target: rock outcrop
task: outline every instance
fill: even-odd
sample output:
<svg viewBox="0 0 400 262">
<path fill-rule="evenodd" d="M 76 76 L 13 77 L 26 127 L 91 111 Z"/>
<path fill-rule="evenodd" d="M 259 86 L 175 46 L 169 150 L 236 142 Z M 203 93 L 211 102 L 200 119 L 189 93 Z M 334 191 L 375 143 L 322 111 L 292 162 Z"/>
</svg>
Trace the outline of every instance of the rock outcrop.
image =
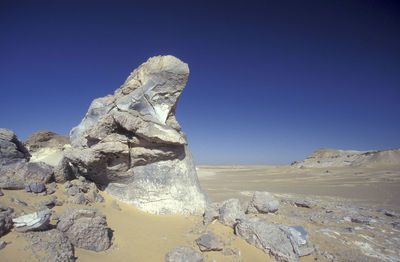
<svg viewBox="0 0 400 262">
<path fill-rule="evenodd" d="M 0 166 L 15 164 L 21 162 L 25 162 L 29 161 L 30 155 L 28 151 L 21 141 L 19 140 L 14 132 L 8 129 L 0 128 Z"/>
<path fill-rule="evenodd" d="M 107 225 L 106 217 L 98 211 L 93 209 L 85 209 L 67 208 L 60 217 L 56 228 L 65 234 L 73 245 L 80 248 L 91 250 L 99 252 L 108 249 L 111 245 L 112 235 L 112 231 Z"/>
<path fill-rule="evenodd" d="M 78 126 L 72 129 L 70 135 L 71 149 L 65 151 L 65 168 L 70 168 L 93 181 L 113 197 L 147 212 L 158 214 L 176 213 L 187 214 L 202 214 L 208 201 L 207 197 L 200 187 L 198 180 L 193 158 L 187 144 L 186 136 L 175 118 L 175 110 L 180 96 L 188 78 L 189 72 L 188 65 L 173 56 L 158 56 L 153 57 L 133 71 L 122 86 L 112 95 L 96 99 L 92 102 L 86 115 Z"/>
<path fill-rule="evenodd" d="M 293 167 L 304 168 L 314 168 L 337 167 L 351 166 L 354 167 L 378 167 L 393 166 L 400 167 L 400 149 L 381 150 L 371 151 L 342 150 L 331 149 L 319 149 L 314 152 L 303 161 L 297 161 L 291 164 Z"/>
<path fill-rule="evenodd" d="M 69 137 L 57 134 L 53 132 L 47 130 L 43 130 L 34 133 L 29 136 L 24 143 L 26 147 L 31 155 L 30 162 L 43 162 L 49 165 L 53 166 L 57 166 L 63 157 L 63 152 L 65 148 L 69 147 Z"/>
</svg>

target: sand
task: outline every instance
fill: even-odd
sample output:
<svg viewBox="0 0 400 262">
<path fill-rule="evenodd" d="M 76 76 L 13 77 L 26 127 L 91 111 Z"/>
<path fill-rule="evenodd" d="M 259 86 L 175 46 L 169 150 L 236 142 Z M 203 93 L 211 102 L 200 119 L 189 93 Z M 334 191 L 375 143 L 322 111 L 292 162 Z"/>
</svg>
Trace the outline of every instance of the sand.
<svg viewBox="0 0 400 262">
<path fill-rule="evenodd" d="M 287 166 L 199 166 L 198 171 L 200 183 L 213 201 L 220 201 L 234 197 L 246 202 L 254 190 L 273 192 L 278 196 L 304 196 L 317 199 L 339 199 L 360 205 L 383 207 L 400 208 L 400 170 L 357 168 L 300 169 Z M 211 252 L 203 253 L 206 261 L 274 261 L 268 255 L 235 236 L 232 229 L 216 222 L 205 229 L 201 222 L 202 218 L 194 216 L 168 215 L 154 215 L 148 214 L 123 203 L 116 201 L 122 210 L 115 209 L 111 204 L 114 200 L 106 194 L 101 192 L 106 202 L 93 204 L 87 208 L 96 208 L 106 215 L 108 224 L 114 232 L 112 247 L 108 251 L 97 252 L 76 248 L 75 253 L 79 261 L 127 261 L 164 261 L 165 254 L 178 245 L 190 246 L 199 250 L 194 241 L 203 232 L 212 231 L 225 242 L 226 246 L 234 250 L 240 250 L 240 255 L 225 255 L 221 252 Z M 0 251 L 0 261 L 37 261 L 24 250 L 27 243 L 17 232 L 12 231 L 0 239 L 7 242 L 12 242 Z M 49 196 L 37 196 L 23 191 L 3 190 L 5 195 L 0 198 L 0 203 L 13 207 L 19 214 L 22 210 L 26 213 L 35 211 L 34 204 L 43 200 Z M 278 216 L 269 217 L 271 222 L 284 223 L 305 223 L 301 220 L 285 220 L 284 216 Z M 313 233 L 311 240 L 329 248 L 330 240 Z M 62 185 L 58 185 L 56 195 L 59 200 L 66 200 Z M 24 207 L 10 202 L 11 197 L 27 202 L 29 207 Z M 59 216 L 71 204 L 53 208 Z M 314 261 L 315 255 L 300 258 L 300 261 Z M 319 230 L 315 225 L 305 225 L 307 230 Z M 87 206 L 72 205 L 81 209 Z M 319 261 L 325 261 L 324 258 L 318 257 Z"/>
<path fill-rule="evenodd" d="M 253 191 L 266 191 L 278 194 L 285 194 L 313 196 L 317 198 L 331 197 L 353 202 L 362 205 L 400 209 L 400 167 L 358 168 L 350 167 L 332 168 L 316 168 L 302 169 L 289 166 L 198 166 L 197 170 L 200 182 L 203 187 L 213 201 L 220 201 L 230 198 L 238 198 L 242 200 L 248 200 Z"/>
</svg>

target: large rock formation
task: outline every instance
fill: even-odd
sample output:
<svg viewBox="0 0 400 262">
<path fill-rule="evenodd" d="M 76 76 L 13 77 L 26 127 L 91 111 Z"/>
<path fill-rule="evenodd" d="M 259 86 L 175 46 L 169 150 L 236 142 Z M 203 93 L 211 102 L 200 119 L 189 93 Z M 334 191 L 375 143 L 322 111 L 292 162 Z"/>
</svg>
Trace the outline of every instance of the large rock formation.
<svg viewBox="0 0 400 262">
<path fill-rule="evenodd" d="M 63 152 L 65 148 L 69 147 L 69 137 L 57 134 L 53 132 L 47 130 L 43 130 L 34 133 L 29 136 L 24 143 L 26 147 L 31 155 L 30 162 L 43 162 L 49 165 L 53 166 L 57 166 L 63 157 Z"/>
<path fill-rule="evenodd" d="M 381 150 L 371 151 L 342 150 L 330 149 L 319 149 L 314 152 L 303 161 L 297 162 L 292 163 L 292 166 L 300 168 L 302 167 L 307 168 L 314 168 L 337 167 L 351 166 L 356 167 L 386 167 L 393 166 L 400 167 L 400 149 Z"/>
<path fill-rule="evenodd" d="M 16 163 L 29 161 L 30 155 L 27 150 L 23 144 L 17 137 L 15 133 L 11 130 L 3 128 L 0 128 L 0 166 L 16 164 Z"/>
<path fill-rule="evenodd" d="M 193 158 L 187 144 L 186 136 L 175 118 L 175 111 L 179 98 L 188 78 L 189 69 L 187 64 L 172 56 L 159 56 L 151 58 L 131 73 L 123 85 L 112 95 L 96 99 L 92 102 L 86 115 L 78 126 L 72 129 L 70 135 L 71 148 L 65 152 L 65 156 L 68 160 L 65 166 L 72 165 L 75 172 L 88 178 L 95 182 L 108 193 L 119 200 L 151 213 L 161 214 L 170 213 L 181 213 L 202 214 L 208 201 L 199 184 Z"/>
</svg>

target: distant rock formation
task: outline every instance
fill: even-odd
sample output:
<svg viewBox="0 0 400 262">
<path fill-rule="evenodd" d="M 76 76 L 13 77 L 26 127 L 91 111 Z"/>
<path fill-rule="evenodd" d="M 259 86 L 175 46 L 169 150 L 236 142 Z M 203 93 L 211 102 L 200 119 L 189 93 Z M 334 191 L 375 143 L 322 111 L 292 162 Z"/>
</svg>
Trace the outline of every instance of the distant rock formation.
<svg viewBox="0 0 400 262">
<path fill-rule="evenodd" d="M 104 189 L 109 194 L 119 200 L 127 203 L 147 212 L 159 214 L 175 213 L 202 214 L 208 201 L 207 197 L 200 187 L 198 180 L 193 158 L 187 144 L 186 136 L 175 118 L 175 110 L 182 91 L 186 84 L 190 72 L 187 64 L 172 56 L 158 56 L 153 57 L 133 71 L 122 86 L 111 95 L 96 99 L 91 104 L 86 115 L 78 126 L 72 129 L 70 134 L 71 148 L 65 151 L 65 166 L 72 165 L 75 172 L 88 178 Z"/>
<path fill-rule="evenodd" d="M 295 167 L 302 168 L 314 168 L 337 167 L 351 166 L 364 167 L 372 167 L 395 166 L 400 166 L 400 149 L 381 150 L 371 151 L 340 150 L 332 149 L 320 149 L 314 152 L 303 161 L 297 162 L 290 164 Z"/>
<path fill-rule="evenodd" d="M 63 151 L 69 147 L 69 137 L 57 134 L 53 132 L 47 130 L 43 130 L 34 133 L 29 136 L 24 143 L 26 147 L 31 155 L 30 162 L 43 162 L 49 165 L 54 167 L 58 165 L 63 157 Z"/>
</svg>

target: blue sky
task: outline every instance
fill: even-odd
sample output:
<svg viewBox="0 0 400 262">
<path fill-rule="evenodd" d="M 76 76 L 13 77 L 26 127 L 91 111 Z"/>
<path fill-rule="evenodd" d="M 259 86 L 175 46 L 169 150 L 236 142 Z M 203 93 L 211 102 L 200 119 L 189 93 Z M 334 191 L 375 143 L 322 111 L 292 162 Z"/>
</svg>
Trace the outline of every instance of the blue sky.
<svg viewBox="0 0 400 262">
<path fill-rule="evenodd" d="M 152 56 L 171 53 L 189 64 L 191 75 L 177 108 L 177 118 L 188 136 L 190 146 L 198 164 L 283 164 L 302 159 L 320 147 L 361 150 L 395 148 L 400 146 L 400 5 L 398 1 L 156 1 L 2 1 L 0 3 L 0 85 L 1 91 L 0 126 L 13 129 L 22 140 L 35 131 L 46 129 L 65 135 L 81 121 L 92 99 L 110 94 L 121 85 L 132 70 Z"/>
</svg>

